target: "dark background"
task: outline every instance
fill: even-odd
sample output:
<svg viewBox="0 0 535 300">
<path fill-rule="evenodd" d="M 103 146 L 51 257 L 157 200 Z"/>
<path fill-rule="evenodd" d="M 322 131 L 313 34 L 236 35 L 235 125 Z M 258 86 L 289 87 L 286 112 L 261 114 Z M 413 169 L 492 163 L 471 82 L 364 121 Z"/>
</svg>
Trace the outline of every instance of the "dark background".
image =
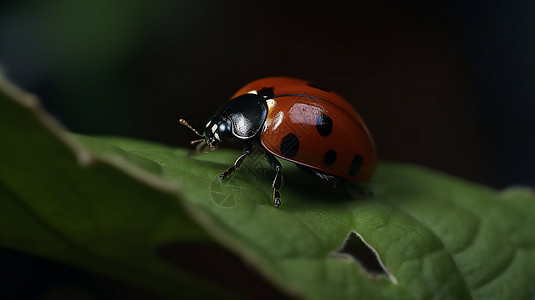
<svg viewBox="0 0 535 300">
<path fill-rule="evenodd" d="M 535 186 L 534 132 L 535 98 L 535 1 L 329 1 L 321 5 L 308 1 L 171 1 L 167 0 L 133 1 L 12 0 L 0 2 L 0 69 L 14 82 L 39 96 L 45 107 L 71 131 L 94 135 L 121 135 L 185 147 L 194 136 L 177 122 L 180 116 L 199 129 L 222 103 L 243 85 L 260 77 L 280 75 L 309 79 L 330 88 L 347 98 L 365 119 L 375 139 L 381 160 L 411 162 L 499 189 L 512 185 Z M 68 289 L 91 298 L 141 295 L 130 288 L 60 264 L 55 264 L 4 249 L 0 253 L 3 264 L 0 274 L 0 297 L 58 297 L 54 291 Z"/>
</svg>

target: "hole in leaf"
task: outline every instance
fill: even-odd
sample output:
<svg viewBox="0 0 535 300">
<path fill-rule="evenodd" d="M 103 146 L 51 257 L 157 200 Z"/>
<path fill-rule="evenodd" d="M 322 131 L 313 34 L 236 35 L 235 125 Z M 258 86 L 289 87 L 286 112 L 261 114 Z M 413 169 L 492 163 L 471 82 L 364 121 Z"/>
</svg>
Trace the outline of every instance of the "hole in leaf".
<svg viewBox="0 0 535 300">
<path fill-rule="evenodd" d="M 364 271 L 373 278 L 376 278 L 380 276 L 385 276 L 395 284 L 397 284 L 397 280 L 385 267 L 375 249 L 365 242 L 363 238 L 355 231 L 351 231 L 346 237 L 340 249 L 332 253 L 333 257 L 346 261 L 350 258 L 353 261 L 355 261 L 360 264 Z"/>
</svg>

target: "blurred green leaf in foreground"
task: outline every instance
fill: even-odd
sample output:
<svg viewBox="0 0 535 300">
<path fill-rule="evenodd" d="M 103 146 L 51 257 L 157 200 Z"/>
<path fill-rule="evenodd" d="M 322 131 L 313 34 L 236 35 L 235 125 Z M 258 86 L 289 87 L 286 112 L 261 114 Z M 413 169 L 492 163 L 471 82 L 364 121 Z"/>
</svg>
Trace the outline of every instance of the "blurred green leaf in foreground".
<svg viewBox="0 0 535 300">
<path fill-rule="evenodd" d="M 535 196 L 530 189 L 513 188 L 500 192 L 415 166 L 381 162 L 370 186 L 374 196 L 366 199 L 354 199 L 311 176 L 302 173 L 290 164 L 284 164 L 285 184 L 281 190 L 283 205 L 279 210 L 271 206 L 271 183 L 273 173 L 262 161 L 262 156 L 253 157 L 224 184 L 217 180 L 218 175 L 233 162 L 239 153 L 221 150 L 197 157 L 189 157 L 186 150 L 116 137 L 88 137 L 69 134 L 41 108 L 36 98 L 16 88 L 0 77 L 0 245 L 81 267 L 96 273 L 130 282 L 172 297 L 233 297 L 265 298 L 282 295 L 314 299 L 471 299 L 522 299 L 535 297 Z"/>
</svg>

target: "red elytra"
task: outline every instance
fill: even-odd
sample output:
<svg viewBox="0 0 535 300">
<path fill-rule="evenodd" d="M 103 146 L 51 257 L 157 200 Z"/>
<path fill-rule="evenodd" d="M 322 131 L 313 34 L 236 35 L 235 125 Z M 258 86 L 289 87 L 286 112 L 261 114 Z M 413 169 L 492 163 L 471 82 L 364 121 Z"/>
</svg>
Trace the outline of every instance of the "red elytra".
<svg viewBox="0 0 535 300">
<path fill-rule="evenodd" d="M 232 98 L 255 91 L 259 91 L 269 89 L 273 96 L 266 100 L 268 105 L 268 114 L 261 133 L 260 140 L 265 149 L 276 156 L 294 163 L 314 168 L 333 175 L 359 181 L 369 181 L 376 167 L 377 157 L 375 146 L 372 138 L 366 125 L 360 116 L 344 98 L 329 90 L 304 80 L 285 77 L 270 77 L 254 81 L 241 88 Z"/>
</svg>

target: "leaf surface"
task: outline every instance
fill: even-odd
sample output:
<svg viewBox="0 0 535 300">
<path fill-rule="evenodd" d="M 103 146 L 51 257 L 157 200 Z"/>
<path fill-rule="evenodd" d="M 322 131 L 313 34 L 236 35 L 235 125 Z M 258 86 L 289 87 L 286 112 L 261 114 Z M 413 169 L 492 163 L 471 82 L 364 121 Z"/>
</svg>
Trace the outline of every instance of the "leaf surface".
<svg viewBox="0 0 535 300">
<path fill-rule="evenodd" d="M 271 184 L 274 174 L 260 154 L 254 155 L 223 184 L 217 178 L 238 156 L 239 152 L 220 150 L 195 157 L 188 156 L 187 151 L 147 142 L 115 137 L 91 137 L 69 134 L 41 109 L 36 99 L 1 79 L 0 112 L 0 245 L 72 264 L 102 274 L 135 283 L 170 295 L 225 297 L 233 295 L 254 296 L 282 293 L 287 295 L 315 299 L 335 298 L 414 299 L 514 299 L 535 297 L 535 220 L 535 197 L 531 189 L 513 188 L 500 192 L 416 166 L 381 162 L 369 188 L 374 196 L 360 199 L 350 198 L 341 185 L 334 190 L 331 184 L 305 174 L 290 164 L 283 163 L 284 185 L 281 190 L 283 206 L 278 210 L 271 205 Z M 389 275 L 371 274 L 351 256 L 336 253 L 354 231 L 377 255 Z M 233 277 L 233 273 L 248 274 L 247 278 Z"/>
</svg>

